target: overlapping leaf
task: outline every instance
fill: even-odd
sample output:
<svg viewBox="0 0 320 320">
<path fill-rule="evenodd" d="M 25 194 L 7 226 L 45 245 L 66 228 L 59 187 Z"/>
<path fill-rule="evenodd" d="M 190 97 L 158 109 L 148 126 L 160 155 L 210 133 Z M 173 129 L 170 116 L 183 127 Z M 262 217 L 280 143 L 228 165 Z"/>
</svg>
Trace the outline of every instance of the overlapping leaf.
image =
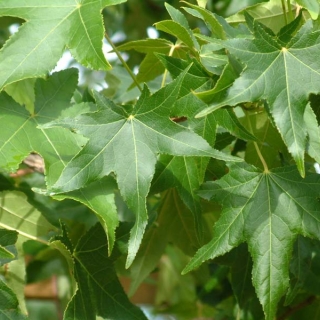
<svg viewBox="0 0 320 320">
<path fill-rule="evenodd" d="M 0 140 L 0 167 L 9 171 L 15 171 L 20 163 L 32 152 L 36 152 L 43 156 L 45 162 L 47 177 L 47 181 L 49 185 L 53 183 L 67 163 L 80 149 L 85 139 L 73 135 L 67 130 L 62 128 L 44 129 L 38 129 L 37 126 L 53 120 L 59 117 L 61 113 L 69 104 L 77 83 L 77 72 L 74 68 L 62 72 L 53 74 L 47 81 L 41 79 L 37 80 L 35 88 L 36 99 L 33 112 L 29 113 L 26 109 L 15 102 L 5 93 L 1 93 L 0 98 L 0 125 L 2 129 Z"/>
<path fill-rule="evenodd" d="M 91 68 L 105 70 L 110 68 L 109 64 L 106 60 L 102 51 L 102 41 L 104 34 L 104 30 L 101 12 L 104 7 L 117 4 L 126 0 L 104 0 L 100 1 L 92 0 L 60 0 L 52 2 L 51 0 L 33 0 L 22 2 L 19 0 L 12 0 L 9 2 L 5 0 L 0 0 L 0 16 L 14 16 L 27 20 L 5 45 L 0 52 L 0 68 L 2 71 L 0 77 L 0 89 L 10 83 L 27 78 L 45 75 L 48 71 L 52 70 L 62 54 L 65 48 L 68 47 L 75 58 L 84 65 Z"/>
<path fill-rule="evenodd" d="M 230 24 L 234 24 L 245 23 L 245 12 L 249 13 L 253 18 L 262 23 L 271 29 L 276 33 L 286 24 L 286 18 L 283 13 L 283 9 L 281 1 L 275 0 L 268 0 L 270 1 L 260 3 L 246 8 L 238 12 L 227 19 Z M 288 16 L 294 16 L 296 10 L 296 6 L 291 6 L 290 11 L 291 9 L 291 15 Z"/>
<path fill-rule="evenodd" d="M 7 229 L 17 231 L 21 235 L 27 238 L 41 241 L 41 238 L 49 233 L 49 231 L 54 231 L 55 229 L 43 216 L 38 210 L 28 203 L 26 197 L 23 193 L 19 192 L 11 191 L 5 191 L 0 193 L 0 226 Z"/>
<path fill-rule="evenodd" d="M 66 194 L 60 195 L 56 195 L 54 198 L 61 200 L 67 198 L 73 199 L 80 202 L 84 204 L 94 212 L 100 220 L 103 227 L 106 233 L 108 241 L 108 245 L 109 255 L 111 254 L 114 244 L 115 240 L 115 231 L 119 224 L 117 209 L 115 204 L 114 195 L 114 191 L 116 188 L 116 184 L 114 180 L 110 177 L 106 177 L 93 183 L 79 190 L 72 191 Z"/>
<path fill-rule="evenodd" d="M 194 216 L 181 201 L 176 190 L 174 189 L 170 189 L 163 194 L 162 200 L 158 212 L 159 216 L 156 223 L 149 228 L 139 250 L 137 256 L 129 270 L 132 277 L 132 281 L 130 291 L 131 293 L 135 292 L 138 287 L 141 283 L 157 266 L 161 257 L 164 253 L 168 242 L 173 243 L 185 253 L 189 255 L 194 254 L 195 250 L 199 246 L 198 237 Z"/>
<path fill-rule="evenodd" d="M 19 320 L 26 320 L 27 316 L 22 313 L 19 308 L 19 303 L 17 298 L 12 290 L 1 280 L 0 281 L 0 316 L 2 319 Z"/>
<path fill-rule="evenodd" d="M 174 155 L 201 156 L 215 157 L 224 160 L 237 160 L 212 149 L 206 141 L 187 129 L 174 123 L 169 119 L 170 109 L 178 96 L 185 72 L 170 84 L 150 96 L 149 91 L 146 86 L 134 109 L 128 112 L 123 108 L 119 107 L 99 94 L 95 94 L 97 103 L 100 108 L 98 112 L 60 121 L 51 125 L 63 125 L 79 132 L 90 139 L 87 144 L 78 155 L 73 158 L 69 163 L 59 179 L 49 192 L 60 193 L 78 189 L 109 174 L 111 171 L 115 172 L 120 191 L 129 206 L 136 214 L 137 219 L 130 238 L 127 266 L 131 264 L 139 247 L 147 221 L 145 199 L 149 191 L 150 183 L 153 176 L 157 153 L 166 153 Z"/>
<path fill-rule="evenodd" d="M 291 40 L 285 48 L 272 37 L 255 21 L 254 26 L 255 40 L 241 39 L 226 40 L 224 46 L 234 55 L 246 64 L 246 68 L 242 74 L 234 83 L 223 100 L 212 105 L 198 115 L 204 115 L 219 107 L 227 105 L 233 106 L 246 101 L 254 102 L 260 99 L 267 99 L 275 122 L 289 150 L 296 162 L 301 175 L 304 176 L 304 154 L 306 146 L 307 129 L 304 120 L 304 114 L 309 94 L 319 92 L 320 82 L 320 61 L 314 58 L 320 47 L 320 31 L 312 32 L 312 22 L 308 21 Z"/>
<path fill-rule="evenodd" d="M 64 316 L 64 320 L 81 320 L 84 318 L 90 320 L 95 320 L 97 316 L 107 319 L 127 319 L 146 320 L 146 318 L 141 310 L 130 302 L 123 289 L 119 281 L 111 259 L 108 255 L 107 239 L 104 231 L 100 224 L 95 224 L 79 241 L 74 249 L 63 226 L 63 236 L 56 237 L 53 243 L 57 249 L 61 251 L 66 258 L 78 284 L 77 290 L 67 306 Z"/>
<path fill-rule="evenodd" d="M 217 182 L 207 182 L 201 194 L 207 198 L 215 197 L 223 206 L 223 212 L 221 217 L 215 225 L 213 239 L 206 245 L 200 249 L 185 269 L 185 273 L 198 266 L 206 260 L 224 254 L 246 240 L 253 260 L 253 282 L 259 299 L 263 307 L 267 319 L 274 319 L 277 304 L 288 288 L 289 282 L 289 263 L 294 241 L 298 234 L 319 239 L 320 221 L 320 206 L 318 201 L 320 176 L 316 174 L 309 174 L 304 180 L 294 167 L 285 167 L 266 172 L 262 172 L 254 167 L 244 163 L 231 165 L 229 173 Z"/>
</svg>

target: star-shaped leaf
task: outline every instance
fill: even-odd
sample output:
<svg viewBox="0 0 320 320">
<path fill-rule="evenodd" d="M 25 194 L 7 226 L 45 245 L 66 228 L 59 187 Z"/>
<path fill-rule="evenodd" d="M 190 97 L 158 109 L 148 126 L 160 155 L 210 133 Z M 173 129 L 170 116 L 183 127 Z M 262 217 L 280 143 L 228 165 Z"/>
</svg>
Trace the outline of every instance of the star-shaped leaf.
<svg viewBox="0 0 320 320">
<path fill-rule="evenodd" d="M 285 48 L 273 37 L 268 34 L 259 23 L 254 22 L 254 40 L 244 39 L 233 39 L 224 41 L 224 46 L 247 66 L 241 75 L 234 83 L 223 100 L 213 104 L 198 115 L 205 115 L 220 107 L 227 105 L 233 106 L 243 102 L 254 102 L 260 99 L 267 100 L 275 122 L 289 150 L 296 162 L 301 175 L 304 176 L 304 156 L 307 133 L 304 116 L 308 98 L 311 93 L 318 93 L 320 86 L 320 62 L 315 58 L 320 48 L 320 31 L 312 32 L 312 21 L 308 21 L 288 43 Z"/>
<path fill-rule="evenodd" d="M 284 167 L 267 172 L 263 172 L 252 166 L 245 163 L 230 165 L 230 172 L 218 181 L 205 183 L 201 194 L 207 198 L 213 197 L 223 205 L 222 215 L 214 227 L 212 240 L 198 251 L 184 271 L 187 272 L 197 267 L 204 261 L 224 254 L 244 241 L 248 243 L 249 250 L 253 260 L 253 266 L 252 279 L 259 299 L 263 307 L 267 319 L 274 319 L 277 304 L 288 288 L 289 282 L 289 264 L 294 242 L 299 234 L 320 239 L 320 206 L 318 201 L 320 176 L 316 174 L 308 174 L 305 180 L 301 177 L 295 167 Z"/>
<path fill-rule="evenodd" d="M 126 0 L 59 0 L 55 1 L 47 0 L 31 0 L 27 1 L 13 0 L 0 0 L 0 16 L 15 16 L 27 21 L 20 27 L 19 31 L 10 38 L 0 52 L 0 67 L 1 71 L 0 80 L 0 90 L 6 85 L 15 81 L 27 78 L 45 75 L 48 71 L 52 70 L 61 56 L 65 48 L 68 47 L 75 58 L 84 65 L 91 68 L 105 70 L 111 68 L 105 58 L 102 49 L 102 42 L 104 34 L 104 30 L 101 12 L 104 7 L 117 4 Z M 44 19 L 44 17 L 50 17 L 50 19 Z"/>
<path fill-rule="evenodd" d="M 146 320 L 145 316 L 139 308 L 130 302 L 123 289 L 118 279 L 112 260 L 108 255 L 107 239 L 102 226 L 98 223 L 87 232 L 78 242 L 74 250 L 72 244 L 64 227 L 63 233 L 60 237 L 56 237 L 53 244 L 66 258 L 77 283 L 77 289 L 70 301 L 65 311 L 64 318 L 69 320 L 96 319 L 97 316 L 103 319 L 127 319 Z"/>
<path fill-rule="evenodd" d="M 47 177 L 47 183 L 50 185 L 54 182 L 68 161 L 80 150 L 85 139 L 74 135 L 64 128 L 38 129 L 37 126 L 58 118 L 63 111 L 69 104 L 77 83 L 77 72 L 74 68 L 54 74 L 48 80 L 38 79 L 35 88 L 35 104 L 33 113 L 29 113 L 26 109 L 18 104 L 10 97 L 5 93 L 1 93 L 0 98 L 0 125 L 2 129 L 0 140 L 0 168 L 10 171 L 15 171 L 20 163 L 25 158 L 32 152 L 36 152 L 43 156 L 45 161 Z"/>
<path fill-rule="evenodd" d="M 169 117 L 170 109 L 178 97 L 181 85 L 185 75 L 186 71 L 174 81 L 150 96 L 149 90 L 146 86 L 135 107 L 129 112 L 124 108 L 118 106 L 101 95 L 96 93 L 95 97 L 100 110 L 95 113 L 87 114 L 57 122 L 51 125 L 63 125 L 79 132 L 90 139 L 86 146 L 72 160 L 68 165 L 57 182 L 48 192 L 60 193 L 78 189 L 94 181 L 99 179 L 113 171 L 116 175 L 119 188 L 122 195 L 129 206 L 136 214 L 136 222 L 131 232 L 127 267 L 132 263 L 140 244 L 147 221 L 147 216 L 145 199 L 149 191 L 150 184 L 153 176 L 158 153 L 165 153 L 173 155 L 200 156 L 215 157 L 219 159 L 233 161 L 238 159 L 224 154 L 211 148 L 205 140 L 191 131 L 171 121 Z"/>
</svg>

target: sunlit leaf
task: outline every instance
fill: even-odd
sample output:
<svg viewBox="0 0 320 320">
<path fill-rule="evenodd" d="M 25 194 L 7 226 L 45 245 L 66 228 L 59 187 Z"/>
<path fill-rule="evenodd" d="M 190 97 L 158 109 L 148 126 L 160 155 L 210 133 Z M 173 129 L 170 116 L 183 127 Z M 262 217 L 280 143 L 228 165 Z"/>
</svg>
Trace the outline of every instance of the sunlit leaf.
<svg viewBox="0 0 320 320">
<path fill-rule="evenodd" d="M 27 21 L 18 30 L 6 43 L 0 52 L 0 67 L 2 71 L 0 77 L 0 89 L 6 85 L 19 80 L 39 76 L 43 76 L 49 71 L 53 69 L 67 46 L 73 55 L 79 62 L 88 67 L 95 69 L 101 69 L 105 70 L 110 68 L 109 64 L 106 60 L 102 50 L 102 41 L 104 34 L 104 30 L 101 12 L 104 7 L 117 4 L 126 0 L 104 0 L 100 1 L 90 0 L 85 0 L 80 2 L 75 0 L 60 0 L 53 2 L 50 0 L 35 0 L 24 2 L 17 0 L 12 0 L 9 2 L 5 0 L 0 0 L 0 16 L 15 16 Z M 52 17 L 49 19 L 44 19 L 44 17 Z"/>
</svg>

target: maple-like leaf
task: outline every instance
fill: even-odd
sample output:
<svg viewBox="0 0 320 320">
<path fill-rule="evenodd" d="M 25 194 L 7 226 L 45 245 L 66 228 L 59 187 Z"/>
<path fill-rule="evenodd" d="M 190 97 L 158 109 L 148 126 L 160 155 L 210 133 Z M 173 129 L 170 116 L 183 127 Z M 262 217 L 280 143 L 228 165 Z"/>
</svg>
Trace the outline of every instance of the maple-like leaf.
<svg viewBox="0 0 320 320">
<path fill-rule="evenodd" d="M 98 112 L 58 121 L 50 125 L 62 125 L 70 128 L 88 137 L 89 141 L 79 154 L 75 156 L 65 169 L 57 182 L 48 192 L 61 193 L 81 188 L 89 183 L 99 179 L 113 171 L 116 175 L 119 188 L 122 195 L 129 206 L 136 214 L 136 222 L 131 232 L 129 243 L 129 250 L 127 266 L 131 264 L 139 247 L 147 221 L 147 216 L 145 199 L 149 191 L 150 185 L 154 172 L 158 153 L 165 153 L 173 155 L 198 156 L 214 157 L 224 160 L 236 161 L 240 159 L 229 156 L 211 148 L 205 140 L 191 131 L 169 120 L 170 110 L 178 96 L 186 71 L 174 81 L 150 96 L 149 89 L 145 87 L 135 107 L 127 112 L 125 108 L 120 107 L 100 94 L 95 94 L 96 101 L 100 109 Z"/>
<path fill-rule="evenodd" d="M 67 306 L 64 315 L 64 320 L 72 320 L 93 319 L 99 318 L 104 319 L 127 319 L 146 320 L 145 316 L 139 308 L 130 302 L 123 289 L 119 281 L 113 264 L 115 258 L 108 257 L 108 248 L 106 235 L 100 223 L 98 223 L 82 236 L 75 246 L 71 240 L 65 225 L 61 224 L 62 233 L 54 237 L 50 243 L 50 247 L 58 250 L 67 261 L 70 273 L 74 281 L 73 285 L 77 288 Z"/>
<path fill-rule="evenodd" d="M 320 176 L 316 174 L 310 174 L 304 179 L 300 176 L 296 168 L 292 166 L 274 169 L 269 172 L 263 172 L 259 169 L 244 163 L 230 165 L 230 172 L 218 181 L 205 183 L 201 194 L 206 198 L 213 197 L 224 205 L 222 215 L 214 227 L 212 240 L 198 251 L 183 272 L 187 272 L 195 268 L 206 260 L 222 255 L 243 242 L 247 242 L 253 261 L 253 271 L 252 276 L 257 295 L 263 307 L 267 319 L 274 319 L 277 304 L 288 288 L 289 282 L 289 263 L 294 242 L 299 234 L 320 239 L 320 206 L 318 201 Z"/>
<path fill-rule="evenodd" d="M 320 63 L 318 59 L 314 59 L 320 48 L 320 31 L 312 31 L 312 21 L 308 21 L 284 47 L 276 38 L 269 35 L 260 24 L 254 21 L 254 40 L 244 39 L 231 39 L 223 42 L 226 48 L 247 66 L 241 75 L 232 85 L 224 99 L 213 104 L 201 112 L 199 116 L 205 115 L 220 107 L 227 105 L 233 106 L 246 101 L 254 102 L 261 99 L 267 100 L 275 122 L 289 150 L 296 162 L 301 175 L 304 176 L 304 154 L 306 146 L 307 129 L 304 120 L 304 115 L 309 95 L 320 91 Z"/>
<path fill-rule="evenodd" d="M 1 71 L 0 80 L 0 89 L 10 83 L 27 78 L 41 76 L 45 75 L 48 71 L 52 70 L 62 54 L 65 48 L 69 48 L 73 56 L 82 64 L 90 68 L 106 70 L 110 68 L 109 64 L 106 60 L 102 50 L 102 42 L 104 34 L 104 30 L 101 12 L 104 7 L 121 3 L 126 0 L 59 0 L 55 1 L 47 0 L 31 0 L 27 1 L 13 0 L 0 0 L 0 16 L 15 16 L 27 21 L 20 27 L 18 32 L 14 34 L 0 51 L 0 67 Z"/>
<path fill-rule="evenodd" d="M 0 94 L 0 125 L 2 129 L 0 140 L 0 167 L 11 172 L 16 170 L 21 161 L 25 158 L 32 152 L 36 152 L 43 156 L 45 162 L 47 177 L 47 182 L 49 185 L 53 183 L 67 163 L 80 149 L 85 140 L 83 137 L 73 135 L 67 130 L 63 128 L 41 129 L 37 128 L 38 125 L 54 120 L 60 116 L 62 111 L 68 106 L 76 86 L 78 78 L 76 69 L 70 69 L 58 73 L 54 73 L 48 80 L 38 79 L 35 86 L 35 104 L 33 113 L 28 112 L 26 109 L 18 104 L 4 92 Z"/>
</svg>

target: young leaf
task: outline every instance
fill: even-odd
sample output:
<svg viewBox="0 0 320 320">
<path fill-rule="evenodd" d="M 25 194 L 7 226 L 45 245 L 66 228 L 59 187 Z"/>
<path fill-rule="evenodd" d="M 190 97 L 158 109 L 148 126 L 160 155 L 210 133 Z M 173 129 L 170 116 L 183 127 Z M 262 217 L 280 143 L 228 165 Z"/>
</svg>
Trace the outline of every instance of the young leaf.
<svg viewBox="0 0 320 320">
<path fill-rule="evenodd" d="M 115 172 L 120 191 L 128 205 L 136 213 L 136 223 L 131 233 L 127 263 L 128 268 L 132 262 L 140 245 L 147 221 L 147 215 L 145 201 L 154 172 L 157 153 L 165 153 L 173 155 L 198 156 L 209 156 L 218 158 L 222 160 L 239 161 L 240 159 L 225 155 L 217 150 L 213 150 L 206 141 L 189 130 L 172 122 L 169 118 L 171 107 L 178 97 L 181 85 L 186 71 L 174 81 L 150 96 L 149 90 L 145 87 L 141 96 L 130 114 L 99 94 L 95 94 L 96 100 L 100 109 L 97 113 L 83 115 L 54 123 L 51 125 L 62 125 L 77 130 L 82 134 L 90 139 L 81 152 L 72 159 L 57 182 L 48 192 L 63 193 L 81 188 L 99 179 L 113 171 Z"/>
<path fill-rule="evenodd" d="M 95 320 L 96 316 L 100 316 L 104 319 L 112 319 L 119 320 L 128 319 L 145 320 L 147 319 L 138 307 L 130 303 L 119 281 L 111 259 L 108 256 L 107 240 L 103 229 L 99 223 L 86 233 L 77 245 L 73 253 L 75 264 L 74 270 L 76 279 L 78 283 L 78 290 L 69 303 L 64 316 L 64 320 L 80 320 L 84 319 Z"/>
<path fill-rule="evenodd" d="M 296 162 L 301 175 L 304 176 L 304 155 L 306 144 L 306 126 L 303 118 L 309 94 L 319 92 L 320 80 L 320 62 L 314 58 L 320 47 L 320 41 L 319 32 L 312 32 L 312 22 L 308 21 L 291 40 L 286 47 L 282 47 L 275 39 L 269 36 L 259 24 L 255 22 L 255 39 L 251 41 L 246 39 L 234 39 L 225 41 L 225 46 L 229 51 L 246 64 L 246 68 L 242 74 L 233 84 L 224 100 L 202 111 L 198 116 L 205 115 L 214 109 L 227 105 L 233 106 L 246 101 L 254 102 L 260 99 L 266 99 L 268 103 L 275 122 L 289 150 Z"/>
<path fill-rule="evenodd" d="M 80 149 L 85 140 L 70 133 L 69 131 L 62 128 L 44 129 L 38 129 L 37 126 L 53 120 L 59 117 L 61 113 L 69 104 L 74 90 L 77 84 L 77 72 L 74 68 L 54 74 L 48 80 L 38 79 L 36 83 L 35 90 L 36 96 L 34 110 L 31 114 L 22 107 L 16 103 L 5 93 L 0 93 L 0 110 L 1 114 L 0 121 L 2 132 L 0 139 L 0 164 L 1 168 L 11 171 L 15 171 L 20 163 L 25 158 L 32 152 L 36 152 L 42 155 L 44 159 L 47 175 L 47 183 L 51 185 L 65 166 L 67 161 L 71 159 Z"/>
<path fill-rule="evenodd" d="M 285 293 L 289 284 L 289 263 L 294 242 L 298 234 L 319 239 L 320 221 L 318 196 L 320 191 L 319 185 L 320 176 L 316 174 L 308 174 L 304 180 L 294 167 L 286 167 L 275 169 L 269 172 L 263 172 L 252 166 L 244 163 L 231 165 L 229 173 L 217 182 L 207 182 L 201 194 L 207 198 L 215 197 L 224 207 L 222 215 L 214 227 L 213 239 L 198 251 L 196 255 L 187 266 L 183 272 L 187 272 L 197 267 L 204 261 L 224 254 L 244 241 L 248 243 L 250 253 L 253 260 L 253 268 L 252 277 L 257 295 L 262 305 L 267 319 L 274 319 L 278 302 Z"/>
<path fill-rule="evenodd" d="M 39 0 L 31 0 L 27 2 L 22 2 L 19 0 L 12 0 L 9 2 L 5 0 L 0 0 L 0 16 L 16 16 L 27 21 L 19 29 L 19 31 L 10 38 L 0 52 L 0 68 L 2 71 L 0 77 L 0 90 L 7 84 L 23 79 L 40 76 L 44 76 L 48 71 L 52 70 L 61 56 L 65 48 L 68 47 L 75 58 L 81 63 L 89 68 L 106 70 L 110 68 L 109 64 L 106 60 L 102 50 L 102 41 L 104 34 L 104 30 L 101 12 L 104 7 L 117 4 L 126 0 L 104 0 L 100 1 L 90 0 L 79 1 L 71 0 L 58 0 L 53 3 L 49 0 L 37 1 Z M 51 19 L 44 19 L 44 17 L 51 17 Z"/>
</svg>

